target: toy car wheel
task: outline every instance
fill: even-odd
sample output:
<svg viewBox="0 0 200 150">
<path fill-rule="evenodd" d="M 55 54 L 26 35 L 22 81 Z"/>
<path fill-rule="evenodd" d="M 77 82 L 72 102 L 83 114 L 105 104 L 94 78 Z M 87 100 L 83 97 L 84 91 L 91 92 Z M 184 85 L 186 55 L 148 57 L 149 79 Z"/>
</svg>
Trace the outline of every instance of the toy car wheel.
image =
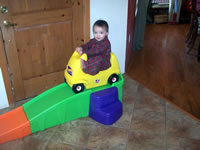
<svg viewBox="0 0 200 150">
<path fill-rule="evenodd" d="M 83 91 L 84 89 L 84 85 L 82 84 L 76 84 L 72 86 L 72 89 L 74 93 L 79 93 Z"/>
<path fill-rule="evenodd" d="M 119 78 L 117 74 L 113 74 L 109 77 L 108 81 L 111 85 L 119 80 Z"/>
</svg>

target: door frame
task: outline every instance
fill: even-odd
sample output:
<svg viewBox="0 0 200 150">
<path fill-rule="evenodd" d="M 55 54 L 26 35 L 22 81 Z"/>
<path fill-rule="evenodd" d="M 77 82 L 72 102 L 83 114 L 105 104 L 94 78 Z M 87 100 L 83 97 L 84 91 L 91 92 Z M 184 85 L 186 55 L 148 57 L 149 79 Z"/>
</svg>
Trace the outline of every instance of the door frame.
<svg viewBox="0 0 200 150">
<path fill-rule="evenodd" d="M 0 30 L 0 66 L 2 70 L 3 78 L 5 87 L 9 105 L 13 104 L 15 101 L 14 92 L 12 90 L 12 85 L 9 74 L 8 67 L 8 59 L 6 53 L 6 51 L 2 34 L 1 29 Z M 83 0 L 83 11 L 84 9 L 83 16 L 83 20 L 84 38 L 84 42 L 88 41 L 90 38 L 90 0 Z"/>
<path fill-rule="evenodd" d="M 8 100 L 9 105 L 10 104 L 14 103 L 14 96 L 13 96 L 11 83 L 9 77 L 8 67 L 6 55 L 5 51 L 3 38 L 1 28 L 0 30 L 0 67 L 2 71 L 3 79 L 6 92 Z"/>
<path fill-rule="evenodd" d="M 126 51 L 125 66 L 125 73 L 127 70 L 129 61 L 131 60 L 132 51 L 133 47 L 133 39 L 134 31 L 135 17 L 136 1 L 137 0 L 128 0 L 128 10 L 127 25 L 127 30 Z"/>
</svg>

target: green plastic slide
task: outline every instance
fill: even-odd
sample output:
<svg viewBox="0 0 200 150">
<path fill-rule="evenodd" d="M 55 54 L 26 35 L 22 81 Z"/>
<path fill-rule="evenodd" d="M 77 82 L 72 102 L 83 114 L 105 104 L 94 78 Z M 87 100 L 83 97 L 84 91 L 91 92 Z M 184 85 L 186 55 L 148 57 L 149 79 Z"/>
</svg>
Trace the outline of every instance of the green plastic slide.
<svg viewBox="0 0 200 150">
<path fill-rule="evenodd" d="M 108 84 L 103 86 L 87 90 L 85 90 L 82 92 L 78 94 L 73 93 L 72 89 L 67 84 L 63 83 L 46 91 L 23 105 L 23 108 L 29 121 L 30 121 L 31 131 L 32 133 L 43 130 L 47 128 L 55 126 L 73 120 L 84 117 L 87 117 L 89 114 L 89 109 L 90 97 L 91 93 L 98 91 L 115 86 L 116 87 L 118 88 L 118 95 L 121 102 L 122 100 L 122 91 L 124 80 L 122 75 L 120 73 L 119 77 L 119 81 L 111 85 Z"/>
</svg>

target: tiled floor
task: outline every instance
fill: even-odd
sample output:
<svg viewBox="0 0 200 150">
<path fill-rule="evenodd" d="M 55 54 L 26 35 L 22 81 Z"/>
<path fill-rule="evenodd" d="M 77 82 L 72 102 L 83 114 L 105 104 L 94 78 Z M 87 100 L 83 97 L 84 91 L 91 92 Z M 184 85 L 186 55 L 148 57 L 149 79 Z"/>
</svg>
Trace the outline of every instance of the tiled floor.
<svg viewBox="0 0 200 150">
<path fill-rule="evenodd" d="M 0 145 L 0 150 L 200 150 L 200 123 L 194 120 L 163 100 L 161 98 L 131 79 L 126 75 L 124 75 L 125 81 L 124 87 L 123 106 L 124 110 L 123 115 L 116 123 L 111 126 L 104 126 L 88 118 L 84 118 L 66 123 L 62 125 L 47 129 L 47 130 L 33 134 L 22 139 L 13 141 Z M 16 106 L 2 110 L 0 110 L 0 114 L 8 111 Z M 17 104 L 17 106 L 21 105 L 23 102 Z"/>
</svg>

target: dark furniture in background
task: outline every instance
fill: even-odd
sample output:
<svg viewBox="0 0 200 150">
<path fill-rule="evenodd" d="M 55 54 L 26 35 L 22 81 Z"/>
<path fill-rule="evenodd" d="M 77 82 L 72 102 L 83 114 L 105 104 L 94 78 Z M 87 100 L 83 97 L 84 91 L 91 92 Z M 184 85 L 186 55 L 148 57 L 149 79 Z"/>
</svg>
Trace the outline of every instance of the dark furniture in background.
<svg viewBox="0 0 200 150">
<path fill-rule="evenodd" d="M 197 40 L 198 32 L 199 23 L 198 22 L 199 12 L 197 8 L 197 1 L 199 0 L 191 0 L 191 2 L 189 1 L 190 2 L 189 5 L 187 5 L 185 10 L 190 11 L 191 11 L 190 28 L 188 33 L 186 37 L 186 41 L 185 42 L 188 49 L 187 52 L 187 54 L 191 54 L 189 53 L 193 50 L 196 40 Z M 197 60 L 200 61 L 200 41 L 198 41 L 199 45 L 197 55 Z"/>
<path fill-rule="evenodd" d="M 155 2 L 155 4 L 150 1 L 149 3 L 148 10 L 147 19 L 147 23 L 168 23 L 168 19 L 169 7 L 169 3 L 167 3 L 161 4 L 163 3 L 157 4 Z"/>
<path fill-rule="evenodd" d="M 190 23 L 190 20 L 192 12 L 192 0 L 183 0 L 182 3 L 180 15 L 179 23 Z"/>
</svg>

